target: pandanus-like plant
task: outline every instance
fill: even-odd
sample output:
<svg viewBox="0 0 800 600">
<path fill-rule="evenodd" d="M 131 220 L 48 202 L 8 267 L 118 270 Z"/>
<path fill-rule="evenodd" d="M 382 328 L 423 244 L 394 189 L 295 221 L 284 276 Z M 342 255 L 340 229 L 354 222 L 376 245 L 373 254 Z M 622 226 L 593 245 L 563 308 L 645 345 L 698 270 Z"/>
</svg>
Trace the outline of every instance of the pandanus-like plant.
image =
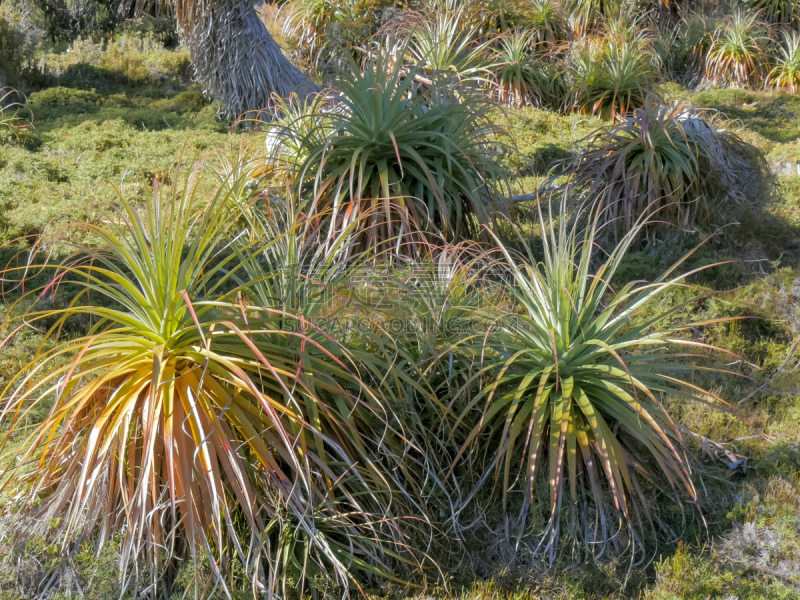
<svg viewBox="0 0 800 600">
<path fill-rule="evenodd" d="M 208 203 L 198 201 L 191 179 L 139 210 L 121 197 L 115 220 L 85 225 L 99 243 L 54 268 L 43 266 L 51 282 L 23 298 L 37 297 L 45 305 L 5 321 L 12 334 L 33 323 L 47 324 L 46 340 L 29 366 L 5 385 L 1 420 L 9 440 L 22 436 L 22 451 L 3 475 L 32 523 L 18 534 L 39 534 L 58 542 L 65 560 L 81 540 L 93 536 L 100 548 L 121 531 L 121 574 L 123 585 L 146 595 L 168 588 L 177 561 L 208 553 L 217 585 L 225 585 L 224 573 L 234 578 L 233 564 L 238 561 L 255 594 L 277 590 L 298 560 L 288 561 L 286 534 L 303 543 L 300 577 L 321 570 L 346 588 L 354 569 L 386 573 L 387 563 L 380 539 L 397 531 L 389 526 L 393 494 L 369 454 L 370 430 L 380 439 L 389 411 L 359 376 L 357 358 L 307 319 L 304 305 L 317 301 L 314 274 L 302 267 L 303 253 L 288 257 L 281 248 L 292 247 L 303 226 L 297 220 L 268 238 L 235 229 L 247 187 L 228 181 Z M 48 415 L 31 430 L 23 430 L 28 415 L 46 406 Z M 76 319 L 90 324 L 85 334 L 69 337 L 62 332 Z M 57 292 L 69 295 L 62 307 L 45 303 Z M 54 531 L 40 531 L 48 517 L 60 519 Z M 326 265 L 317 262 L 317 275 L 324 280 Z M 305 294 L 291 296 L 301 286 Z"/>
<path fill-rule="evenodd" d="M 770 84 L 779 89 L 785 89 L 795 94 L 800 88 L 800 36 L 795 32 L 784 33 L 784 43 L 780 50 L 780 55 L 777 60 L 775 66 L 769 74 L 769 80 Z"/>
<path fill-rule="evenodd" d="M 18 142 L 23 142 L 33 127 L 33 113 L 24 101 L 21 93 L 11 87 L 0 88 L 0 143 L 5 141 Z"/>
<path fill-rule="evenodd" d="M 760 13 L 737 11 L 715 30 L 706 60 L 706 78 L 715 83 L 727 83 L 740 87 L 759 85 L 766 73 L 765 68 L 767 64 L 766 49 L 769 39 L 765 25 L 759 18 Z"/>
<path fill-rule="evenodd" d="M 608 43 L 604 40 L 591 42 L 575 52 L 569 61 L 569 69 L 572 80 L 572 84 L 565 103 L 565 108 L 587 114 L 598 115 L 614 120 L 623 116 L 629 111 L 642 106 L 654 82 L 654 72 L 646 45 L 641 39 Z"/>
<path fill-rule="evenodd" d="M 639 478 L 651 479 L 660 488 L 681 491 L 693 498 L 695 491 L 680 432 L 664 406 L 665 398 L 672 396 L 710 400 L 715 397 L 682 376 L 703 367 L 697 365 L 703 351 L 713 349 L 683 333 L 706 324 L 702 322 L 674 326 L 666 322 L 684 306 L 661 310 L 655 304 L 689 275 L 674 276 L 677 264 L 652 283 L 631 282 L 615 290 L 610 284 L 625 254 L 636 238 L 641 221 L 607 255 L 597 248 L 602 204 L 587 219 L 571 219 L 565 202 L 557 215 L 539 213 L 543 246 L 540 258 L 530 249 L 521 256 L 501 245 L 500 251 L 508 270 L 507 288 L 520 310 L 502 314 L 489 313 L 485 331 L 453 347 L 456 352 L 470 350 L 475 359 L 474 381 L 485 381 L 481 390 L 452 405 L 461 408 L 459 423 L 472 423 L 450 473 L 468 455 L 481 467 L 477 476 L 494 472 L 506 511 L 512 490 L 521 491 L 520 519 L 523 525 L 529 512 L 542 502 L 550 505 L 549 518 L 538 550 L 553 561 L 564 517 L 580 524 L 577 530 L 592 553 L 613 539 L 620 522 L 644 523 L 648 513 Z"/>
<path fill-rule="evenodd" d="M 764 20 L 771 24 L 786 26 L 791 26 L 796 24 L 800 18 L 800 1 L 796 0 L 747 0 L 746 3 L 754 12 L 759 12 Z"/>
<path fill-rule="evenodd" d="M 531 32 L 532 41 L 536 49 L 541 49 L 553 46 L 566 38 L 566 16 L 562 7 L 557 0 L 532 0 L 521 20 Z"/>
<path fill-rule="evenodd" d="M 414 63 L 418 75 L 444 82 L 467 86 L 481 85 L 487 80 L 491 64 L 488 58 L 488 44 L 479 42 L 480 32 L 478 25 L 469 22 L 467 9 L 463 8 L 456 11 L 445 11 L 433 14 L 428 18 L 423 17 L 409 29 L 406 48 L 409 62 Z"/>
<path fill-rule="evenodd" d="M 572 32 L 575 37 L 581 37 L 585 35 L 605 17 L 610 15 L 619 10 L 621 3 L 617 0 L 567 0 L 564 3 L 564 9 L 569 14 L 573 30 Z"/>
<path fill-rule="evenodd" d="M 492 85 L 499 100 L 506 104 L 516 107 L 542 103 L 545 99 L 550 100 L 551 93 L 551 75 L 550 66 L 536 59 L 531 50 L 534 38 L 531 31 L 522 29 L 514 31 L 498 40 L 500 47 L 495 54 L 495 81 Z"/>
<path fill-rule="evenodd" d="M 291 113 L 272 128 L 271 139 L 287 141 L 273 145 L 272 156 L 283 162 L 298 196 L 310 199 L 305 210 L 318 214 L 331 235 L 357 221 L 366 247 L 373 247 L 389 239 L 404 244 L 421 230 L 440 232 L 450 239 L 465 237 L 491 218 L 494 188 L 504 181 L 504 172 L 492 158 L 493 145 L 487 134 L 492 130 L 486 117 L 490 106 L 486 101 L 471 97 L 463 102 L 453 97 L 448 90 L 420 89 L 415 83 L 416 68 L 407 69 L 402 63 L 391 64 L 387 57 L 378 54 L 369 57 L 361 71 L 354 64 L 352 72 L 341 80 L 336 109 L 323 112 L 320 105 Z"/>
<path fill-rule="evenodd" d="M 689 231 L 731 220 L 748 208 L 759 205 L 770 192 L 764 188 L 770 180 L 764 158 L 757 149 L 728 131 L 718 129 L 699 112 L 687 104 L 665 105 L 653 96 L 648 96 L 643 107 L 636 110 L 617 124 L 594 132 L 587 140 L 586 148 L 574 159 L 570 169 L 574 175 L 568 186 L 584 190 L 604 203 L 605 209 L 601 217 L 607 225 L 606 233 L 621 239 L 645 214 L 656 215 L 656 221 Z M 763 194 L 741 194 L 748 186 L 762 186 Z M 650 233 L 657 227 L 651 223 L 640 229 Z M 718 204 L 723 210 L 713 210 Z"/>
</svg>

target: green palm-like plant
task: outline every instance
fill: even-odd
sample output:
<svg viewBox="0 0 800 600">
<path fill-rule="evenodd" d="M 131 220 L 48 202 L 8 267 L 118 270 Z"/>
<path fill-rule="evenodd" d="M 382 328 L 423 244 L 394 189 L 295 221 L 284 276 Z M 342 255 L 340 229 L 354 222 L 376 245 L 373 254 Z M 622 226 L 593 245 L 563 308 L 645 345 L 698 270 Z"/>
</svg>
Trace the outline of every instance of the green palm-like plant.
<svg viewBox="0 0 800 600">
<path fill-rule="evenodd" d="M 718 20 L 701 13 L 694 13 L 688 15 L 678 23 L 661 25 L 657 30 L 656 51 L 664 75 L 671 79 L 676 79 L 691 87 L 697 84 L 703 75 L 707 52 L 711 45 L 714 33 L 718 26 Z"/>
<path fill-rule="evenodd" d="M 543 63 L 535 58 L 531 52 L 531 48 L 534 42 L 534 33 L 529 30 L 515 30 L 508 35 L 501 37 L 499 41 L 500 47 L 496 52 L 494 61 L 497 65 L 494 69 L 496 90 L 498 99 L 509 106 L 520 107 L 531 104 L 541 104 L 550 90 L 547 84 L 549 72 Z"/>
<path fill-rule="evenodd" d="M 388 411 L 357 375 L 357 360 L 327 334 L 309 323 L 302 309 L 310 294 L 287 304 L 284 299 L 303 286 L 290 278 L 313 279 L 298 267 L 279 276 L 258 268 L 265 256 L 297 234 L 295 228 L 255 245 L 233 228 L 246 187 L 229 181 L 207 205 L 198 206 L 191 182 L 164 199 L 159 194 L 143 214 L 121 198 L 118 223 L 86 225 L 101 243 L 55 269 L 51 283 L 25 297 L 49 298 L 57 286 L 67 285 L 75 292 L 64 308 L 45 307 L 5 321 L 14 334 L 18 322 L 51 324 L 46 341 L 26 370 L 6 384 L 1 418 L 10 439 L 22 434 L 24 450 L 3 478 L 14 488 L 34 524 L 19 533 L 38 533 L 36 522 L 59 516 L 61 524 L 51 533 L 66 557 L 85 536 L 96 535 L 100 547 L 122 529 L 121 574 L 126 585 L 142 591 L 164 589 L 176 560 L 208 552 L 220 585 L 237 558 L 255 587 L 281 584 L 281 557 L 275 555 L 280 520 L 287 514 L 313 547 L 319 566 L 342 586 L 348 586 L 352 569 L 385 570 L 381 541 L 392 495 L 366 452 L 366 433 L 385 419 Z M 319 512 L 346 514 L 332 541 L 314 523 Z M 23 431 L 27 416 L 52 399 L 47 416 L 30 431 Z M 88 333 L 74 337 L 59 336 L 74 319 L 90 321 Z M 148 565 L 149 583 L 133 577 L 143 562 Z M 257 286 L 271 280 L 270 302 Z"/>
<path fill-rule="evenodd" d="M 470 22 L 463 8 L 456 12 L 446 11 L 434 14 L 431 19 L 425 18 L 414 24 L 409 33 L 406 48 L 408 60 L 416 67 L 418 76 L 434 79 L 440 83 L 448 82 L 461 86 L 479 86 L 484 84 L 490 72 L 491 64 L 487 57 L 489 53 L 487 44 L 475 41 L 480 37 L 478 25 Z"/>
<path fill-rule="evenodd" d="M 726 83 L 742 87 L 759 84 L 764 76 L 767 62 L 766 49 L 769 40 L 764 23 L 759 20 L 759 13 L 738 11 L 716 30 L 706 60 L 706 77 L 716 83 Z"/>
<path fill-rule="evenodd" d="M 569 15 L 572 23 L 573 33 L 574 37 L 581 37 L 585 35 L 605 17 L 619 11 L 621 4 L 620 0 L 566 0 L 564 7 Z"/>
<path fill-rule="evenodd" d="M 521 518 L 541 500 L 550 504 L 550 516 L 539 551 L 553 559 L 565 514 L 581 522 L 577 530 L 593 553 L 614 537 L 615 515 L 634 521 L 642 515 L 633 509 L 644 501 L 638 479 L 642 475 L 694 497 L 695 493 L 679 430 L 662 404 L 663 396 L 714 398 L 710 393 L 681 378 L 681 374 L 700 367 L 693 365 L 706 345 L 681 335 L 690 326 L 674 327 L 663 322 L 682 307 L 661 311 L 654 305 L 663 294 L 679 285 L 684 276 L 671 278 L 675 266 L 651 284 L 633 282 L 613 291 L 610 282 L 637 233 L 638 225 L 606 256 L 596 270 L 599 212 L 592 214 L 583 232 L 578 220 L 571 220 L 564 201 L 558 215 L 538 213 L 542 230 L 543 256 L 539 260 L 530 249 L 522 258 L 500 246 L 509 270 L 508 290 L 522 311 L 492 317 L 487 332 L 475 336 L 472 351 L 482 365 L 474 377 L 486 382 L 482 390 L 468 399 L 459 421 L 474 423 L 465 440 L 456 465 L 468 451 L 487 473 L 494 471 L 507 510 L 509 492 L 517 487 L 524 491 Z"/>
<path fill-rule="evenodd" d="M 797 93 L 800 88 L 800 36 L 795 32 L 784 33 L 784 43 L 780 50 L 780 55 L 777 59 L 776 64 L 769 75 L 769 83 L 776 88 L 788 90 L 793 93 Z"/>
<path fill-rule="evenodd" d="M 369 369 L 385 383 L 383 392 L 397 388 L 393 395 L 402 406 L 403 430 L 409 445 L 400 464 L 412 467 L 404 476 L 411 485 L 418 485 L 430 506 L 451 523 L 438 522 L 456 536 L 460 534 L 456 515 L 446 513 L 460 503 L 458 486 L 447 486 L 441 477 L 455 454 L 450 438 L 453 422 L 445 402 L 470 379 L 472 358 L 452 349 L 458 345 L 458 341 L 471 336 L 476 325 L 482 322 L 481 312 L 487 305 L 496 306 L 500 294 L 494 294 L 487 272 L 491 264 L 479 243 L 463 242 L 456 245 L 428 245 L 417 260 L 406 260 L 401 268 L 391 271 L 388 276 L 379 272 L 376 278 L 376 291 L 380 299 L 379 320 L 368 340 L 376 358 Z M 431 474 L 424 480 L 419 480 L 419 473 Z"/>
<path fill-rule="evenodd" d="M 727 191 L 739 187 L 739 173 L 749 173 L 743 178 L 756 180 L 762 177 L 763 159 L 755 148 L 728 132 L 718 131 L 689 105 L 663 105 L 655 97 L 648 97 L 643 108 L 636 110 L 619 123 L 595 132 L 589 139 L 585 150 L 578 155 L 571 167 L 573 178 L 567 185 L 586 190 L 592 196 L 600 199 L 605 208 L 600 218 L 619 239 L 634 228 L 643 215 L 657 213 L 658 221 L 689 231 L 713 224 L 713 220 L 721 217 L 715 203 L 726 197 L 724 218 L 729 218 L 745 204 L 745 198 L 740 198 L 740 203 L 731 202 Z M 653 225 L 647 225 L 644 230 L 654 232 Z"/>
<path fill-rule="evenodd" d="M 324 114 L 329 111 L 331 101 L 323 94 L 302 97 L 292 96 L 288 99 L 274 98 L 274 119 L 265 139 L 267 170 L 294 169 L 300 168 L 309 157 L 311 149 L 326 143 L 329 130 L 324 125 Z"/>
<path fill-rule="evenodd" d="M 330 67 L 332 62 L 346 65 L 345 57 L 340 54 L 352 54 L 353 46 L 363 43 L 365 39 L 371 36 L 379 20 L 376 14 L 384 7 L 380 2 L 364 2 L 360 0 L 299 0 L 281 5 L 281 9 L 287 9 L 282 29 L 286 33 L 296 38 L 294 54 L 305 59 L 318 68 Z"/>
<path fill-rule="evenodd" d="M 296 35 L 298 44 L 315 64 L 320 56 L 325 43 L 325 37 L 324 32 L 326 24 L 333 20 L 338 8 L 337 3 L 331 0 L 304 0 L 287 5 L 291 8 L 284 26 L 285 30 Z"/>
<path fill-rule="evenodd" d="M 373 247 L 388 239 L 402 244 L 413 238 L 418 230 L 439 231 L 451 239 L 466 236 L 480 224 L 489 222 L 494 187 L 504 180 L 504 172 L 491 158 L 492 147 L 487 138 L 490 127 L 485 119 L 490 105 L 476 97 L 462 103 L 437 89 L 420 91 L 415 85 L 416 69 L 406 72 L 401 62 L 391 66 L 385 57 L 377 55 L 368 60 L 362 72 L 356 68 L 339 83 L 338 109 L 325 115 L 313 114 L 300 121 L 275 126 L 277 138 L 303 139 L 303 163 L 292 162 L 288 167 L 299 196 L 312 198 L 305 210 L 321 215 L 331 235 L 357 221 L 367 247 Z"/>
<path fill-rule="evenodd" d="M 611 14 L 603 20 L 600 28 L 601 34 L 608 44 L 639 42 L 643 47 L 652 41 L 654 32 L 645 15 L 637 14 L 630 9 L 625 11 L 621 10 Z"/>
<path fill-rule="evenodd" d="M 577 52 L 570 61 L 570 72 L 573 83 L 567 99 L 566 109 L 588 114 L 599 115 L 613 120 L 644 104 L 645 99 L 654 83 L 654 71 L 651 64 L 651 58 L 640 39 L 609 44 L 591 45 Z"/>
<path fill-rule="evenodd" d="M 537 48 L 550 47 L 566 38 L 565 14 L 557 0 L 532 0 L 523 17 L 523 21 L 527 29 L 531 30 L 532 42 Z"/>
</svg>

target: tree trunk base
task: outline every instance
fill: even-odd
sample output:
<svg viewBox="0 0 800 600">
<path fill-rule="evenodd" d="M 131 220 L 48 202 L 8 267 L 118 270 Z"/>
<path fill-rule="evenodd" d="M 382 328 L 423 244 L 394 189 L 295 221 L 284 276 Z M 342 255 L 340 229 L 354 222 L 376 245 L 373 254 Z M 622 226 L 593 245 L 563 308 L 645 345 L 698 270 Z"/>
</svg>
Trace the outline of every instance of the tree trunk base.
<svg viewBox="0 0 800 600">
<path fill-rule="evenodd" d="M 292 94 L 304 97 L 319 91 L 319 87 L 301 72 L 286 58 L 257 15 L 251 0 L 178 0 L 176 11 L 180 29 L 190 50 L 192 62 L 198 78 L 212 96 L 224 103 L 226 115 L 233 118 L 251 114 L 269 108 L 273 94 L 287 99 Z"/>
</svg>

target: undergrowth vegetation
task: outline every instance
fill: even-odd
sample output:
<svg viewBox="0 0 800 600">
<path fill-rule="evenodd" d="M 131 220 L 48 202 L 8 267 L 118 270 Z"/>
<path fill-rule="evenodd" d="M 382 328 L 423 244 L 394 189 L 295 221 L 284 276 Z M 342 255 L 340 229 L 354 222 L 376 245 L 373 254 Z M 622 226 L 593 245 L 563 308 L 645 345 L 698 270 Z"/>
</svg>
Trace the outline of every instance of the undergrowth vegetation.
<svg viewBox="0 0 800 600">
<path fill-rule="evenodd" d="M 2 452 L 0 598 L 328 598 L 350 596 L 488 599 L 791 599 L 800 595 L 800 378 L 800 124 L 798 16 L 795 1 L 623 2 L 591 0 L 426 1 L 403 5 L 382 0 L 296 0 L 259 6 L 258 14 L 288 56 L 325 91 L 305 97 L 277 98 L 257 116 L 236 121 L 198 84 L 167 3 L 44 2 L 6 2 L 0 10 L 0 78 L 16 86 L 0 91 L 0 223 L 2 227 L 0 368 Z"/>
</svg>

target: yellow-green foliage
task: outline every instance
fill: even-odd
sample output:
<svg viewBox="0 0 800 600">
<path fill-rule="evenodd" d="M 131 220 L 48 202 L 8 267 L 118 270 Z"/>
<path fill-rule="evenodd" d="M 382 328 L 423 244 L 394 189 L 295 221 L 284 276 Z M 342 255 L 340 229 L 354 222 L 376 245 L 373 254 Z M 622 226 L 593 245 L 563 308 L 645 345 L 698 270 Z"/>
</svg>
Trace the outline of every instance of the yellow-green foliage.
<svg viewBox="0 0 800 600">
<path fill-rule="evenodd" d="M 68 52 L 58 53 L 51 52 L 42 54 L 37 61 L 37 67 L 42 73 L 51 75 L 85 88 L 106 86 L 115 83 L 134 85 L 187 83 L 189 79 L 189 55 L 187 50 L 168 50 L 152 33 L 142 36 L 135 34 L 124 34 L 109 41 L 96 42 L 80 37 L 70 46 Z"/>
<path fill-rule="evenodd" d="M 142 196 L 151 187 L 153 178 L 165 178 L 182 151 L 185 165 L 213 150 L 226 147 L 229 143 L 228 135 L 206 130 L 193 133 L 185 130 L 150 131 L 118 118 L 112 119 L 85 120 L 80 124 L 56 127 L 39 135 L 37 148 L 0 148 L 0 214 L 7 238 L 41 232 L 48 223 L 81 220 L 102 214 L 115 196 L 110 182 L 122 187 L 126 193 Z M 150 112 L 167 120 L 165 113 Z M 135 109 L 127 112 L 128 116 L 137 114 Z M 108 112 L 123 113 L 125 108 Z M 181 113 L 173 113 L 178 121 Z M 39 100 L 34 94 L 33 105 Z"/>
<path fill-rule="evenodd" d="M 229 127 L 217 117 L 217 109 L 188 78 L 188 53 L 184 50 L 168 50 L 152 35 L 125 34 L 106 42 L 77 39 L 66 52 L 48 52 L 38 56 L 37 65 L 53 85 L 29 94 L 25 108 L 32 116 L 33 128 L 28 131 L 24 144 L 0 146 L 0 226 L 6 239 L 42 231 L 52 220 L 63 222 L 101 214 L 113 197 L 113 189 L 107 180 L 123 186 L 126 192 L 143 195 L 152 186 L 152 180 L 171 170 L 179 154 L 183 153 L 186 163 L 214 150 L 228 147 L 231 140 L 225 133 Z"/>
<path fill-rule="evenodd" d="M 559 162 L 569 158 L 576 143 L 602 124 L 601 119 L 574 114 L 566 116 L 550 111 L 529 107 L 520 109 L 497 108 L 491 118 L 504 133 L 503 139 L 507 144 L 500 159 L 514 177 L 518 193 L 531 193 Z"/>
<path fill-rule="evenodd" d="M 682 545 L 673 557 L 662 560 L 657 566 L 658 578 L 656 586 L 643 597 L 647 600 L 702 600 L 732 598 L 743 600 L 790 600 L 797 597 L 797 592 L 795 587 L 782 581 L 776 577 L 761 577 L 754 573 L 744 564 L 730 564 L 720 561 L 719 556 L 707 550 L 704 554 L 694 554 Z"/>
<path fill-rule="evenodd" d="M 12 23 L 7 20 L 3 12 L 0 12 L 0 87 L 7 85 L 18 85 L 20 73 L 23 59 L 21 40 L 19 35 Z M 6 81 L 1 81 L 4 75 Z"/>
</svg>

